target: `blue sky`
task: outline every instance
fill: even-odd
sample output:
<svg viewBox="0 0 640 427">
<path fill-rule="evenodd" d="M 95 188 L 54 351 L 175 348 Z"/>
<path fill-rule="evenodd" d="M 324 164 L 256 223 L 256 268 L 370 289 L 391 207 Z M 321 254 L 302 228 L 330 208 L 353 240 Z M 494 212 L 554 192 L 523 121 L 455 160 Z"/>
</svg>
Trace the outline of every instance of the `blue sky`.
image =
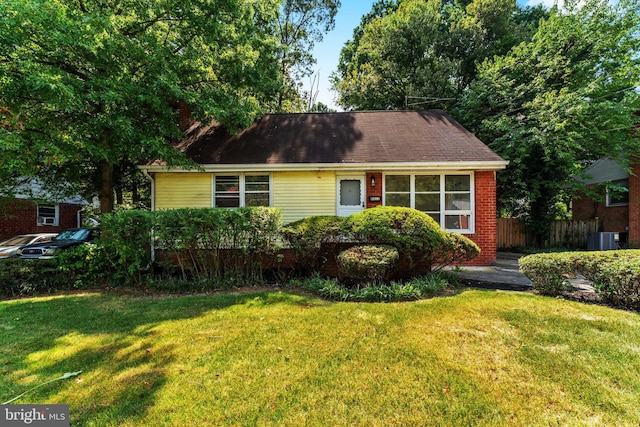
<svg viewBox="0 0 640 427">
<path fill-rule="evenodd" d="M 313 54 L 317 61 L 314 68 L 319 74 L 320 78 L 318 90 L 317 102 L 321 102 L 332 108 L 340 110 L 335 104 L 333 100 L 335 94 L 330 91 L 329 77 L 332 72 L 336 71 L 340 52 L 345 43 L 352 38 L 353 30 L 359 25 L 361 17 L 365 14 L 371 11 L 373 3 L 377 0 L 341 0 L 342 4 L 335 18 L 335 26 L 334 30 L 324 36 L 323 42 L 316 44 Z M 534 4 L 543 3 L 550 7 L 554 0 L 518 0 L 518 4 Z M 310 80 L 308 79 L 302 83 L 307 91 L 310 87 Z"/>
</svg>

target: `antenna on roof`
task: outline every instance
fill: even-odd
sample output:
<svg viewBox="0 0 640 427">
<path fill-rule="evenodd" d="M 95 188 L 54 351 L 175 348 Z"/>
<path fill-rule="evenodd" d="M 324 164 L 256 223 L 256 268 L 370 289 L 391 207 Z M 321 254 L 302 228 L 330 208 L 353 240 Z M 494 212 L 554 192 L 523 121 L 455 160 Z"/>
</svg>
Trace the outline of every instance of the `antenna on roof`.
<svg viewBox="0 0 640 427">
<path fill-rule="evenodd" d="M 433 97 L 411 96 L 405 96 L 405 108 L 408 109 L 413 106 L 443 101 L 454 101 L 456 98 L 445 98 Z M 420 100 L 422 101 L 411 102 L 409 100 Z"/>
</svg>

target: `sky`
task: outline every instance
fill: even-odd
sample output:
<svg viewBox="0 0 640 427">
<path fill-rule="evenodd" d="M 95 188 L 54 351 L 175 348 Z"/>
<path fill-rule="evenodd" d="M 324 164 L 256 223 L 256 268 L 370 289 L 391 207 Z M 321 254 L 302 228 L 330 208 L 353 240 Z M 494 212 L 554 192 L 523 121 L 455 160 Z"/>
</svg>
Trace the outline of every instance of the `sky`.
<svg viewBox="0 0 640 427">
<path fill-rule="evenodd" d="M 337 70 L 338 63 L 340 52 L 345 43 L 352 38 L 353 31 L 359 24 L 362 16 L 371 11 L 372 7 L 376 0 L 341 0 L 341 6 L 335 18 L 335 29 L 325 35 L 321 43 L 316 43 L 313 54 L 317 61 L 314 68 L 319 75 L 318 95 L 316 101 L 321 102 L 333 109 L 339 111 L 343 110 L 335 104 L 334 99 L 336 95 L 330 89 L 330 84 L 329 80 L 331 73 Z M 534 5 L 542 3 L 549 7 L 553 5 L 554 0 L 518 0 L 518 4 Z M 304 82 L 304 89 L 309 90 L 311 85 L 309 78 Z"/>
</svg>

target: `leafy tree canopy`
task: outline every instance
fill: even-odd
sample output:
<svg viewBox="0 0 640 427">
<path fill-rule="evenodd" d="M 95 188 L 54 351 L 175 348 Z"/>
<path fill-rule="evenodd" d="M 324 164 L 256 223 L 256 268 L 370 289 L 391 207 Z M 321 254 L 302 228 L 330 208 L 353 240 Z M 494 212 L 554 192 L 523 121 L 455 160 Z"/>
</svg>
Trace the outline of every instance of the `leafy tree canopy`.
<svg viewBox="0 0 640 427">
<path fill-rule="evenodd" d="M 158 157 L 174 165 L 185 161 L 167 143 L 167 138 L 179 136 L 176 107 L 179 100 L 188 103 L 196 118 L 212 117 L 231 127 L 249 124 L 264 105 L 278 97 L 280 79 L 276 54 L 278 42 L 272 28 L 280 2 L 275 0 L 192 0 L 185 2 L 165 0 L 3 0 L 0 4 L 0 179 L 6 195 L 15 177 L 36 175 L 48 183 L 66 181 L 86 184 L 86 196 L 99 191 L 104 211 L 109 211 L 113 201 L 113 167 L 121 163 L 139 163 Z"/>
<path fill-rule="evenodd" d="M 362 18 L 361 25 L 355 29 L 353 39 L 346 44 L 342 51 L 337 73 L 332 76 L 332 83 L 339 96 L 339 104 L 346 108 L 357 109 L 393 109 L 404 108 L 413 100 L 418 108 L 445 107 L 452 104 L 469 85 L 476 75 L 476 64 L 485 58 L 504 53 L 517 43 L 531 38 L 540 17 L 547 15 L 541 7 L 533 9 L 521 9 L 511 0 L 475 0 L 468 2 L 437 0 L 381 0 L 374 5 L 371 13 Z"/>
<path fill-rule="evenodd" d="M 553 207 L 587 162 L 605 156 L 627 161 L 630 153 L 640 153 L 640 140 L 633 135 L 640 104 L 640 7 L 637 0 L 622 0 L 615 6 L 604 0 L 587 0 L 584 4 L 568 3 L 563 10 L 553 9 L 549 19 L 543 21 L 532 41 L 514 47 L 508 54 L 485 60 L 480 67 L 478 76 L 454 112 L 462 122 L 510 163 L 506 172 L 499 174 L 499 201 L 501 209 L 510 213 L 529 215 L 531 230 L 542 240 L 555 213 Z"/>
<path fill-rule="evenodd" d="M 304 109 L 306 96 L 301 90 L 301 80 L 313 73 L 312 67 L 315 61 L 311 53 L 316 42 L 322 41 L 324 34 L 332 30 L 335 25 L 335 17 L 341 4 L 340 0 L 284 0 L 277 17 L 277 33 L 280 43 L 278 54 L 281 76 L 283 83 L 275 110 L 280 112 L 285 111 L 300 111 Z"/>
</svg>

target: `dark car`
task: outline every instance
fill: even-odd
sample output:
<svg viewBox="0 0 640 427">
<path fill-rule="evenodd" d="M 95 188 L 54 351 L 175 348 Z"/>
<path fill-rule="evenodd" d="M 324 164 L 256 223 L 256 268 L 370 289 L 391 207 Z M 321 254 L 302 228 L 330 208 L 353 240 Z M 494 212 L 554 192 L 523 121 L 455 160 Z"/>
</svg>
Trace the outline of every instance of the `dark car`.
<svg viewBox="0 0 640 427">
<path fill-rule="evenodd" d="M 26 259 L 46 259 L 53 258 L 58 251 L 70 248 L 92 240 L 98 236 L 98 230 L 93 228 L 77 228 L 65 230 L 49 242 L 43 243 L 39 243 L 26 246 L 19 250 L 19 257 Z"/>
</svg>

